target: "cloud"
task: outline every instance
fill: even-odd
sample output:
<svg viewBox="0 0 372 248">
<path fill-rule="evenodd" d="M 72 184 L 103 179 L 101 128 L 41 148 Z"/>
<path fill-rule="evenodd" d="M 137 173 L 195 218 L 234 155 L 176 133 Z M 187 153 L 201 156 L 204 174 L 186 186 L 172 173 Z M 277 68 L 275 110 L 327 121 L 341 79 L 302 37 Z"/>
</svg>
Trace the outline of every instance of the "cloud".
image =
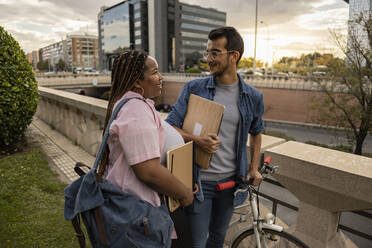
<svg viewBox="0 0 372 248">
<path fill-rule="evenodd" d="M 97 15 L 103 5 L 111 6 L 122 1 L 118 0 L 63 0 L 0 0 L 0 24 L 16 38 L 27 53 L 62 39 L 68 34 L 88 33 L 97 35 Z M 283 49 L 299 51 L 302 46 L 305 50 L 306 46 L 299 43 L 308 44 L 323 44 L 327 46 L 331 43 L 327 40 L 328 28 L 337 28 L 345 31 L 347 18 L 348 6 L 343 0 L 258 0 L 258 21 L 259 35 L 265 37 L 269 36 L 270 40 L 269 44 L 275 49 Z M 183 2 L 227 12 L 227 24 L 235 27 L 244 35 L 248 37 L 254 34 L 255 11 L 255 0 L 236 0 L 232 1 L 224 0 L 180 0 Z M 252 46 L 252 42 L 248 42 L 247 47 Z"/>
</svg>

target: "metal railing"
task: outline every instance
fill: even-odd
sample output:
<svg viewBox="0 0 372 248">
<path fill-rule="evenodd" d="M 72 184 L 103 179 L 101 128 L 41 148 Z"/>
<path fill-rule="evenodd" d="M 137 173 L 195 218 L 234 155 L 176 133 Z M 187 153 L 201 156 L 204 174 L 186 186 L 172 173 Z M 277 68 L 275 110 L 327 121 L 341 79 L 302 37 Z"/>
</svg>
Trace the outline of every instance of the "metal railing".
<svg viewBox="0 0 372 248">
<path fill-rule="evenodd" d="M 283 89 L 304 90 L 317 91 L 321 90 L 321 86 L 319 82 L 325 83 L 325 84 L 329 83 L 326 78 L 317 79 L 305 77 L 272 76 L 261 76 L 243 75 L 244 80 L 251 85 L 258 88 L 276 88 Z M 110 86 L 111 78 L 110 74 L 75 74 L 61 74 L 37 76 L 38 86 L 55 87 L 71 87 L 80 85 L 83 86 Z M 204 77 L 209 75 L 189 73 L 163 73 L 165 83 L 166 82 L 176 82 L 185 83 L 193 79 Z M 324 80 L 318 82 L 313 80 Z"/>
</svg>

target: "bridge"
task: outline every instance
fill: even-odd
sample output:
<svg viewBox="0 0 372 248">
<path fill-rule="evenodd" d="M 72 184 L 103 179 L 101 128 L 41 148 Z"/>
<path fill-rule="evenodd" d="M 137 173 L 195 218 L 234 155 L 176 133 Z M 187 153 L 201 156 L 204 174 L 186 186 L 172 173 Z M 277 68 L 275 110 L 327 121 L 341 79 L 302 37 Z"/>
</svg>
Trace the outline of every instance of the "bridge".
<svg viewBox="0 0 372 248">
<path fill-rule="evenodd" d="M 293 208 L 298 209 L 296 224 L 290 227 L 290 231 L 305 241 L 312 247 L 323 247 L 332 248 L 355 247 L 341 230 L 358 235 L 366 239 L 370 247 L 372 243 L 372 237 L 371 232 L 360 230 L 364 228 L 340 224 L 340 217 L 345 214 L 356 214 L 372 220 L 372 214 L 365 210 L 372 209 L 372 195 L 370 191 L 372 184 L 372 158 L 363 157 L 296 142 L 286 142 L 282 139 L 268 136 L 264 136 L 262 147 L 262 154 L 272 156 L 274 161 L 280 168 L 275 177 L 276 182 L 283 186 L 295 196 L 299 203 Z M 49 83 L 48 88 L 40 85 L 47 82 L 38 77 L 40 99 L 36 116 L 78 145 L 94 157 L 96 154 L 101 140 L 103 126 L 106 113 L 107 101 L 59 90 L 52 89 L 62 84 L 56 85 L 57 77 L 53 77 L 54 83 Z M 299 91 L 308 93 L 319 92 L 313 88 L 300 89 L 294 87 L 303 87 L 301 81 L 293 82 L 289 79 L 271 79 L 283 82 L 281 88 L 260 87 L 264 94 L 274 90 L 288 90 L 291 94 L 289 98 L 292 103 L 305 95 L 297 95 Z M 97 76 L 77 77 L 69 76 L 65 78 L 73 78 L 67 85 L 71 86 L 75 85 L 82 86 L 83 81 L 96 87 L 104 86 L 104 79 L 108 80 L 109 76 L 103 75 Z M 174 82 L 172 76 L 176 77 L 178 75 L 166 75 L 165 85 L 164 90 L 171 90 L 171 86 L 184 84 L 184 82 Z M 265 79 L 260 86 L 269 84 L 269 79 Z M 194 77 L 184 75 L 185 82 Z M 276 204 L 282 204 L 287 207 L 286 203 L 277 200 Z M 257 82 L 262 79 L 245 78 Z M 278 92 L 270 92 L 280 98 Z M 91 82 L 96 78 L 96 86 Z M 80 80 L 80 83 L 72 84 L 76 80 Z M 247 143 L 247 149 L 248 155 L 250 150 Z M 286 99 L 278 99 L 282 101 Z"/>
<path fill-rule="evenodd" d="M 40 86 L 65 89 L 70 88 L 80 88 L 88 86 L 93 87 L 109 87 L 111 84 L 111 74 L 77 74 L 65 73 L 67 74 L 45 75 L 39 74 L 37 77 L 38 85 Z M 324 82 L 328 80 L 323 77 L 318 77 L 314 82 L 314 78 L 297 76 L 298 77 L 280 76 L 264 76 L 242 75 L 243 79 L 249 84 L 255 87 L 262 88 L 278 88 L 302 90 L 319 90 L 319 81 Z M 193 79 L 208 76 L 203 74 L 187 73 L 163 73 L 164 78 L 164 82 L 180 82 L 185 83 Z"/>
<path fill-rule="evenodd" d="M 264 118 L 267 120 L 275 120 L 296 123 L 318 124 L 314 122 L 318 113 L 312 109 L 313 101 L 324 95 L 320 90 L 319 82 L 325 84 L 330 83 L 327 78 L 321 77 L 315 79 L 307 77 L 271 76 L 263 76 L 243 75 L 244 80 L 249 84 L 257 88 L 263 93 L 265 104 L 265 113 Z M 109 74 L 88 75 L 80 74 L 63 74 L 59 75 L 37 76 L 38 86 L 40 86 L 57 89 L 63 89 L 72 92 L 78 89 L 84 89 L 86 95 L 98 97 L 102 96 L 104 92 L 109 90 L 111 77 Z M 184 84 L 193 79 L 206 76 L 202 74 L 172 73 L 164 73 L 162 96 L 156 98 L 156 104 L 162 104 L 173 105 L 176 101 L 180 91 Z"/>
</svg>

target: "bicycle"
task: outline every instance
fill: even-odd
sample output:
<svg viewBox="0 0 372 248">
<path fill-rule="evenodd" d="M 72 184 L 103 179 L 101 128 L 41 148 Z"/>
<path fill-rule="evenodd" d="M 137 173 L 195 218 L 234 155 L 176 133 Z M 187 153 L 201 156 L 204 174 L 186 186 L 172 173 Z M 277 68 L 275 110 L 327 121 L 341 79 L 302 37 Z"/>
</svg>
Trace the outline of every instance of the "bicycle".
<svg viewBox="0 0 372 248">
<path fill-rule="evenodd" d="M 237 213 L 236 210 L 246 207 L 250 205 L 251 209 L 251 213 L 253 220 L 253 224 L 244 228 L 233 237 L 230 248 L 265 248 L 286 247 L 290 248 L 294 247 L 303 248 L 310 248 L 307 245 L 293 235 L 286 232 L 283 227 L 275 224 L 275 217 L 272 213 L 267 214 L 265 218 L 260 218 L 260 215 L 258 203 L 258 191 L 252 186 L 253 180 L 248 181 L 241 179 L 237 182 L 228 182 L 221 186 L 221 189 L 225 189 L 237 186 L 236 194 L 239 192 L 248 192 L 249 204 L 244 204 L 235 208 L 234 213 L 240 215 L 239 219 L 233 221 L 228 225 L 231 227 L 239 223 L 248 222 L 247 214 Z M 260 170 L 261 175 L 265 176 L 269 173 L 275 173 L 277 166 L 270 166 L 271 157 L 267 157 L 264 162 L 262 167 Z"/>
</svg>

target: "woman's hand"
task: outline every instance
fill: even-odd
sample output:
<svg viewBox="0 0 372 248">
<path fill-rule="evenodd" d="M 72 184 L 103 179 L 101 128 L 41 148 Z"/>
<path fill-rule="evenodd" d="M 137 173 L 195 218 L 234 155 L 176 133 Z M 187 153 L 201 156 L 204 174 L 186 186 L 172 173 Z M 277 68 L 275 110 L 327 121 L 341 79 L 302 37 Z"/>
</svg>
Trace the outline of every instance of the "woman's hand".
<svg viewBox="0 0 372 248">
<path fill-rule="evenodd" d="M 191 189 L 187 188 L 187 191 L 184 198 L 179 199 L 179 202 L 182 207 L 185 207 L 192 204 L 194 198 L 193 193 Z"/>
<path fill-rule="evenodd" d="M 193 200 L 193 194 L 192 190 L 188 188 L 180 181 L 176 177 L 171 174 L 169 170 L 160 164 L 160 158 L 153 158 L 155 159 L 148 160 L 132 166 L 134 172 L 138 179 L 154 190 L 165 195 L 170 196 L 179 201 L 182 206 L 187 206 L 191 204 Z"/>
</svg>

